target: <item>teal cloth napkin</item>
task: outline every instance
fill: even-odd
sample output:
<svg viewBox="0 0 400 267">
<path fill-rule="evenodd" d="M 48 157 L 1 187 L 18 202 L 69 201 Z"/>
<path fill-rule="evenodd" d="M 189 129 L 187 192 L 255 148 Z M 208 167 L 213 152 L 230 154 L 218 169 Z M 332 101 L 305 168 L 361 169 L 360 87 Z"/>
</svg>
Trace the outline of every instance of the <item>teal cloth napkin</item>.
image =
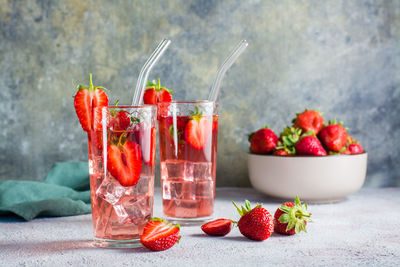
<svg viewBox="0 0 400 267">
<path fill-rule="evenodd" d="M 6 216 L 12 214 L 17 215 L 28 221 L 41 216 L 46 216 L 50 217 L 86 214 L 91 212 L 90 201 L 90 187 L 88 169 L 88 162 L 79 162 L 71 161 L 56 163 L 49 172 L 43 182 L 29 181 L 21 181 L 11 180 L 0 182 L 0 216 Z"/>
</svg>

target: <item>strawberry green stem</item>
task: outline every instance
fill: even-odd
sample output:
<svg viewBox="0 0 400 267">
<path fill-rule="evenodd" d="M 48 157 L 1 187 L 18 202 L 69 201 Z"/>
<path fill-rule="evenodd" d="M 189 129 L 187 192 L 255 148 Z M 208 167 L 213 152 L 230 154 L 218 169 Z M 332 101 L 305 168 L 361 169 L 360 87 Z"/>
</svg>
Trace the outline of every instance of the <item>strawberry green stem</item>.
<svg viewBox="0 0 400 267">
<path fill-rule="evenodd" d="M 87 90 L 94 90 L 94 88 L 92 80 L 92 75 L 90 72 L 89 77 L 89 81 L 90 85 L 89 83 L 89 89 Z"/>
</svg>

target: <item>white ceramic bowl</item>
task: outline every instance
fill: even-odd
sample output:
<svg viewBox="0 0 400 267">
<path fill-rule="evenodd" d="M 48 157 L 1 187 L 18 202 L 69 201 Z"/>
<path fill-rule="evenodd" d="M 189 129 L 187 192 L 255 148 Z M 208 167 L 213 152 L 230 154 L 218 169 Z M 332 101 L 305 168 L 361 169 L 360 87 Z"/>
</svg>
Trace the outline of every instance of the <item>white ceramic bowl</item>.
<svg viewBox="0 0 400 267">
<path fill-rule="evenodd" d="M 310 202 L 319 203 L 340 201 L 347 196 L 358 191 L 362 186 L 365 180 L 367 167 L 367 153 L 352 155 L 334 155 L 321 157 L 311 156 L 286 156 L 260 155 L 248 153 L 248 159 L 249 177 L 252 185 L 256 190 L 276 198 L 292 200 L 297 196 L 302 200 Z"/>
</svg>

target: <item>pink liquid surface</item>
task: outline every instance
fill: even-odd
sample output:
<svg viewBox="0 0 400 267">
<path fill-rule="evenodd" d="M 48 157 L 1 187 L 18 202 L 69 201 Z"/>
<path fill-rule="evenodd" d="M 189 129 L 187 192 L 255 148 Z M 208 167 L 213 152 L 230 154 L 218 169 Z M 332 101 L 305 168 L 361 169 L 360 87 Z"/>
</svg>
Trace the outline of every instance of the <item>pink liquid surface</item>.
<svg viewBox="0 0 400 267">
<path fill-rule="evenodd" d="M 180 116 L 176 118 L 175 123 L 172 117 L 165 117 L 161 116 L 159 122 L 159 130 L 161 173 L 161 179 L 163 206 L 163 211 L 166 216 L 178 218 L 199 218 L 213 215 L 215 191 L 216 158 L 217 150 L 218 116 L 203 116 L 212 123 L 213 127 L 210 127 L 206 144 L 201 150 L 197 150 L 188 143 L 185 136 L 185 128 L 190 118 L 189 116 Z"/>
<path fill-rule="evenodd" d="M 102 132 L 90 132 L 88 141 L 89 147 L 89 168 L 91 192 L 92 217 L 95 237 L 99 239 L 114 240 L 127 240 L 138 239 L 142 233 L 144 226 L 152 216 L 153 204 L 154 166 L 151 166 L 150 157 L 155 157 L 149 152 L 152 150 L 154 155 L 155 147 L 155 142 L 151 142 L 150 137 L 150 128 L 137 131 L 121 132 L 115 132 L 109 131 L 107 134 L 107 146 L 118 138 L 123 132 L 127 140 L 140 144 L 142 154 L 140 179 L 137 184 L 133 186 L 123 187 L 108 171 L 105 162 L 103 153 Z"/>
</svg>

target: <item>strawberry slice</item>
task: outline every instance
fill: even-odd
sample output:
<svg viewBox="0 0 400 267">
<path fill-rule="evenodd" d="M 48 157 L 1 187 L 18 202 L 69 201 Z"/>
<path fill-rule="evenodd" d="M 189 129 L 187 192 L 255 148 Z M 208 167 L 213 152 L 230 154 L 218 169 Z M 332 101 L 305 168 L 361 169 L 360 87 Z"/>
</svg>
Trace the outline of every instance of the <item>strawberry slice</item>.
<svg viewBox="0 0 400 267">
<path fill-rule="evenodd" d="M 212 221 L 202 225 L 201 228 L 207 235 L 216 236 L 224 236 L 228 234 L 231 230 L 232 226 L 232 220 L 228 219 L 219 219 Z"/>
<path fill-rule="evenodd" d="M 192 112 L 191 118 L 186 125 L 185 130 L 185 136 L 186 140 L 191 146 L 197 150 L 203 149 L 208 140 L 210 133 L 212 129 L 212 122 L 202 115 L 197 106 L 196 107 L 196 112 Z"/>
<path fill-rule="evenodd" d="M 160 79 L 158 79 L 158 83 L 155 82 L 155 81 L 147 83 L 147 86 L 143 96 L 143 102 L 146 104 L 155 105 L 159 102 L 171 102 L 172 100 L 172 92 L 173 90 L 165 88 L 165 85 L 161 86 L 160 81 Z"/>
<path fill-rule="evenodd" d="M 88 132 L 94 128 L 93 112 L 94 108 L 104 106 L 108 106 L 108 99 L 107 94 L 103 91 L 103 87 L 93 86 L 92 79 L 92 74 L 89 74 L 90 85 L 87 87 L 80 85 L 78 87 L 78 91 L 74 98 L 74 104 L 75 110 L 81 125 L 84 131 Z M 98 119 L 101 121 L 101 118 Z"/>
<path fill-rule="evenodd" d="M 151 137 L 150 154 L 150 160 L 147 164 L 150 166 L 154 166 L 155 160 L 156 141 L 156 128 L 154 127 L 152 127 L 151 132 Z"/>
<path fill-rule="evenodd" d="M 107 148 L 107 168 L 111 175 L 119 181 L 122 186 L 132 186 L 137 184 L 139 180 L 141 171 L 141 150 L 140 146 L 136 143 L 131 141 L 126 141 L 122 146 L 121 144 L 115 145 L 109 145 Z"/>
<path fill-rule="evenodd" d="M 110 113 L 115 113 L 112 119 L 111 120 L 110 124 L 109 124 L 111 129 L 115 131 L 121 131 L 121 133 L 125 130 L 130 126 L 131 120 L 129 116 L 130 115 L 127 111 L 123 110 L 119 111 L 114 111 Z"/>
<path fill-rule="evenodd" d="M 180 229 L 179 225 L 168 224 L 163 220 L 158 218 L 154 218 L 145 225 L 143 233 L 140 239 L 142 244 L 149 249 L 155 251 L 160 251 L 165 250 L 170 248 L 174 245 L 179 241 L 180 237 L 179 233 Z"/>
<path fill-rule="evenodd" d="M 213 116 L 213 118 L 212 131 L 214 132 L 218 131 L 218 118 L 217 116 Z"/>
</svg>

